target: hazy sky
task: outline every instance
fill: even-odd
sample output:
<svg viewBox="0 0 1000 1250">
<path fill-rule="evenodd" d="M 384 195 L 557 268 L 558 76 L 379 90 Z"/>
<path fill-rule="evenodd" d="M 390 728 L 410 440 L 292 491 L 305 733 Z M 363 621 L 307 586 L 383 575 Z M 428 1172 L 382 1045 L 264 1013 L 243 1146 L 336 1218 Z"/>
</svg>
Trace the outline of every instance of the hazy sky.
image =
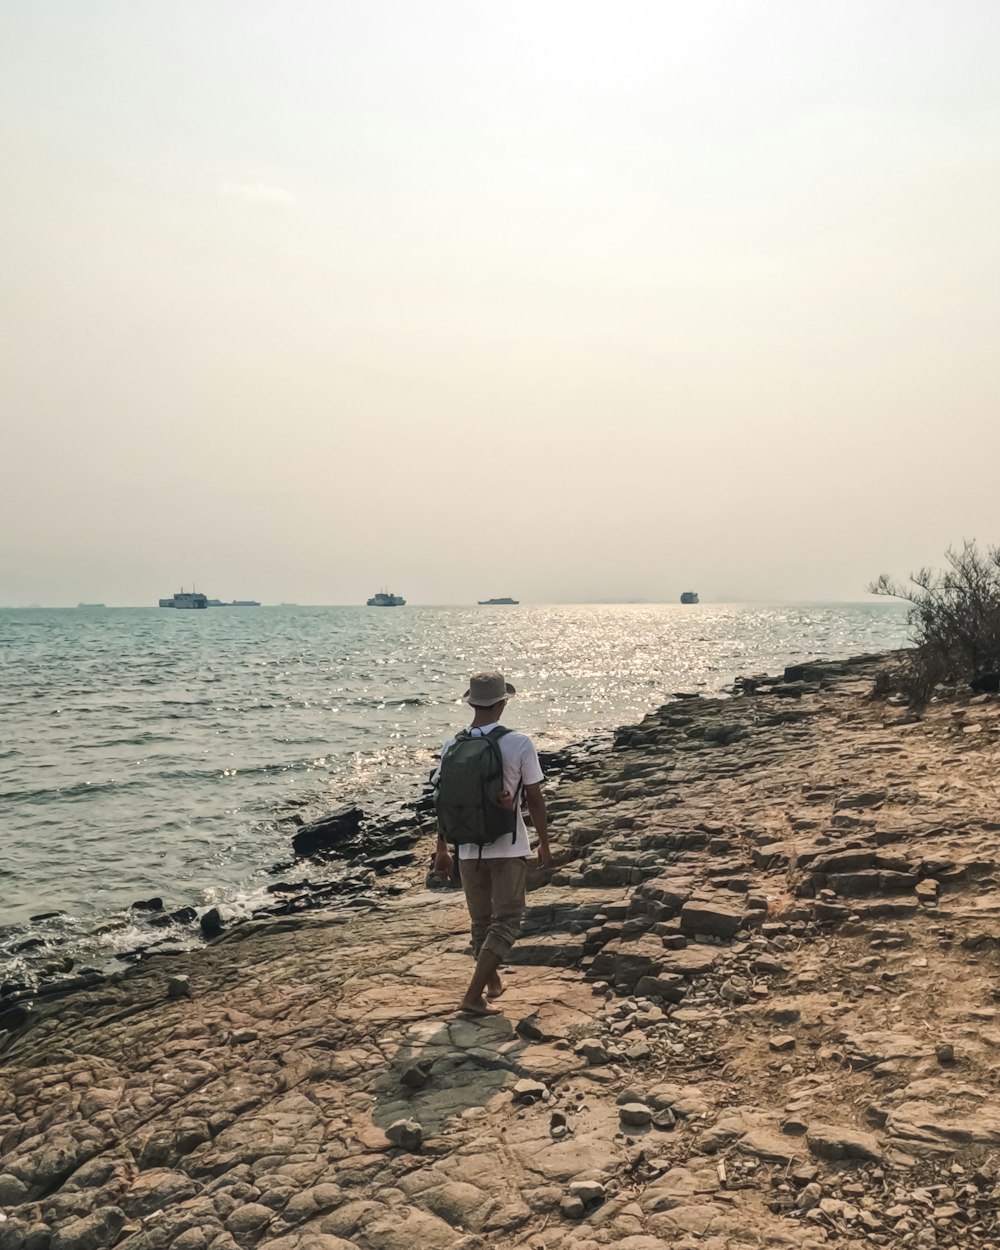
<svg viewBox="0 0 1000 1250">
<path fill-rule="evenodd" d="M 6 0 L 0 11 L 0 241 L 0 603 L 150 603 L 192 581 L 212 595 L 319 603 L 357 602 L 384 584 L 417 602 L 455 602 L 508 593 L 524 600 L 671 599 L 690 586 L 707 598 L 859 598 L 871 577 L 931 562 L 962 536 L 1000 541 L 1000 6 L 993 0 L 647 2 L 411 0 Z"/>
</svg>

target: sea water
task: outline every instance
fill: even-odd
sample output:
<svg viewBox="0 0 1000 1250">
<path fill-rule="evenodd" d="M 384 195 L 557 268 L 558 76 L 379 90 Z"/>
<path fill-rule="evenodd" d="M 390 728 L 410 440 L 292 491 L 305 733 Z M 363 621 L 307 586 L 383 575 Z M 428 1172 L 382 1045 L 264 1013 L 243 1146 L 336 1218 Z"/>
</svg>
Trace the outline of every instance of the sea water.
<svg viewBox="0 0 1000 1250">
<path fill-rule="evenodd" d="M 161 895 L 167 907 L 245 904 L 262 893 L 271 865 L 289 858 L 291 812 L 307 819 L 349 802 L 380 814 L 417 797 L 443 739 L 468 719 L 461 700 L 470 671 L 499 667 L 519 691 L 504 721 L 531 734 L 540 748 L 555 748 L 639 719 L 681 689 L 716 695 L 738 675 L 779 670 L 786 662 L 895 648 L 906 643 L 905 613 L 893 605 L 640 605 L 362 608 L 0 610 L 0 970 L 14 971 L 25 962 L 13 950 L 35 935 L 45 939 L 41 954 L 56 952 L 94 959 L 139 941 L 127 909 L 137 899 Z"/>
</svg>

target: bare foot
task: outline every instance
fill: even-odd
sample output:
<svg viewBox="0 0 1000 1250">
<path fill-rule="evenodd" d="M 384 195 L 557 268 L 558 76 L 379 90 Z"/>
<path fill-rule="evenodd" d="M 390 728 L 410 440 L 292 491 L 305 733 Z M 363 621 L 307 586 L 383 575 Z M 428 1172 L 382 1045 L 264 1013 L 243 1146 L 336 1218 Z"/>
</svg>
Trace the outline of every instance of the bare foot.
<svg viewBox="0 0 1000 1250">
<path fill-rule="evenodd" d="M 500 997 L 504 992 L 506 987 L 498 974 L 493 974 L 488 981 L 485 996 L 489 1001 Z"/>
<path fill-rule="evenodd" d="M 500 1009 L 492 1006 L 487 1003 L 483 997 L 473 1000 L 464 999 L 459 1007 L 459 1011 L 464 1014 L 482 1017 L 497 1015 L 501 1014 Z"/>
</svg>

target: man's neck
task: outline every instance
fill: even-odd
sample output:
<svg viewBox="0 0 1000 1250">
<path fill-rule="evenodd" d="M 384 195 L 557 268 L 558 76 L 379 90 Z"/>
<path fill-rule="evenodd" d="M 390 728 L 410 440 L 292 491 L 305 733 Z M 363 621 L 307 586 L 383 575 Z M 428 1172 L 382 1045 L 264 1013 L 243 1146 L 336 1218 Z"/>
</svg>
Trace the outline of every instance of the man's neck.
<svg viewBox="0 0 1000 1250">
<path fill-rule="evenodd" d="M 497 718 L 495 714 L 489 714 L 477 712 L 474 716 L 471 727 L 474 728 L 482 728 L 497 723 Z"/>
</svg>

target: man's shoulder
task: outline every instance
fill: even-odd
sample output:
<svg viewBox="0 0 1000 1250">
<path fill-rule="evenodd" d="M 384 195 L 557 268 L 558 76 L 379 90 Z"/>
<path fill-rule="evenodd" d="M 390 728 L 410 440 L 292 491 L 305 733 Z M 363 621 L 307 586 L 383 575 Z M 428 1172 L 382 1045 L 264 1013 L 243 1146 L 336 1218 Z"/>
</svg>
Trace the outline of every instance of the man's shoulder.
<svg viewBox="0 0 1000 1250">
<path fill-rule="evenodd" d="M 533 741 L 529 735 L 518 730 L 508 729 L 501 739 L 501 743 L 506 745 L 507 749 L 512 750 L 522 750 L 526 748 L 535 749 Z"/>
</svg>

